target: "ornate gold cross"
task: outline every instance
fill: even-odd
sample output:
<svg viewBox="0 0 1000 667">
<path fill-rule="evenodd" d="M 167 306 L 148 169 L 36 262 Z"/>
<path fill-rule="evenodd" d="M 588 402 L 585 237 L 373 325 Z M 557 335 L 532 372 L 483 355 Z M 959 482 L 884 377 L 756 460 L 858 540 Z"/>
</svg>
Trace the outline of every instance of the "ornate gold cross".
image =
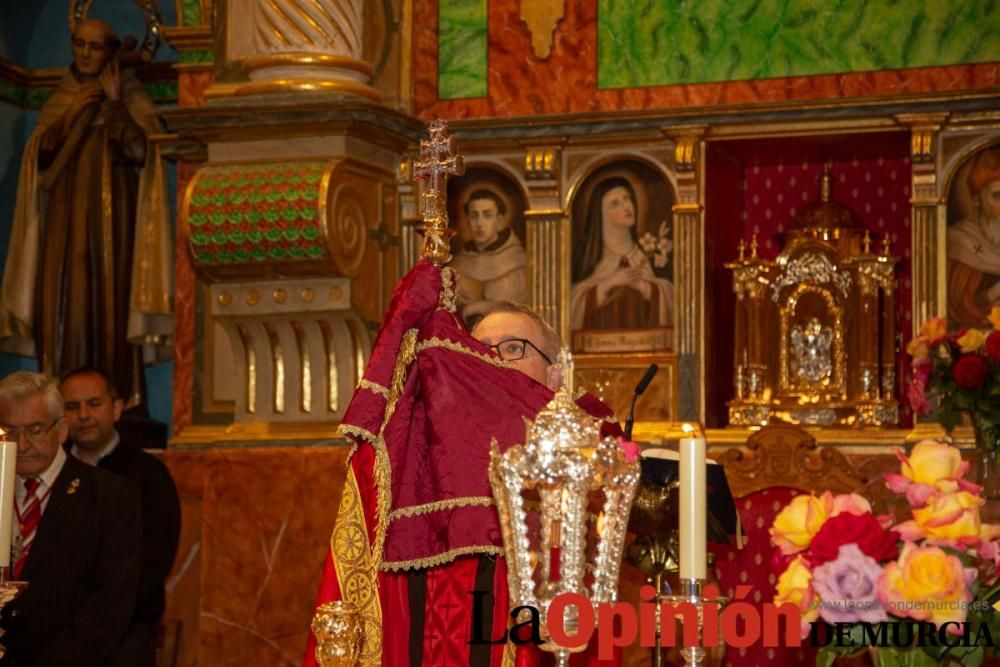
<svg viewBox="0 0 1000 667">
<path fill-rule="evenodd" d="M 413 164 L 414 180 L 427 180 L 427 185 L 422 197 L 422 213 L 423 223 L 421 230 L 424 234 L 422 256 L 440 267 L 451 260 L 449 241 L 454 231 L 449 229 L 446 203 L 448 175 L 460 175 L 463 171 L 463 158 L 456 152 L 454 138 L 447 134 L 447 121 L 439 119 L 429 123 L 429 139 L 420 141 L 420 150 L 419 157 Z"/>
</svg>

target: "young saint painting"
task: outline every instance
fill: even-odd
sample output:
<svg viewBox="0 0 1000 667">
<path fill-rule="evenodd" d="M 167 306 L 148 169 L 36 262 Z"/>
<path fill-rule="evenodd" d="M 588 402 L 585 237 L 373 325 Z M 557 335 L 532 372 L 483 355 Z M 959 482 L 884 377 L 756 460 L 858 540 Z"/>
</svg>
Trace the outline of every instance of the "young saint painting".
<svg viewBox="0 0 1000 667">
<path fill-rule="evenodd" d="M 571 314 L 573 330 L 630 329 L 651 329 L 670 327 L 673 319 L 673 285 L 668 278 L 672 248 L 669 222 L 665 219 L 658 224 L 640 225 L 639 199 L 633 182 L 624 175 L 613 175 L 598 182 L 591 190 L 582 226 L 578 221 L 574 226 L 575 232 L 572 267 Z M 665 207 L 669 213 L 670 207 L 667 201 Z"/>
<path fill-rule="evenodd" d="M 451 266 L 459 275 L 459 305 L 461 313 L 467 321 L 478 317 L 489 302 L 500 299 L 521 303 L 527 303 L 527 255 L 523 243 L 524 225 L 523 221 L 524 201 L 516 186 L 507 177 L 489 168 L 470 168 L 464 176 L 449 183 L 449 214 L 458 224 L 457 244 Z"/>
</svg>

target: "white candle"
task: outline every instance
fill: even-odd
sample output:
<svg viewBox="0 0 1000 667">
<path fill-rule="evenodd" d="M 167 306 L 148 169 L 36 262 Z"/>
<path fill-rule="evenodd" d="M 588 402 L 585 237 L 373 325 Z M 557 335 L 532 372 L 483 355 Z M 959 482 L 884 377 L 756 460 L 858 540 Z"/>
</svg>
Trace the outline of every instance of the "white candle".
<svg viewBox="0 0 1000 667">
<path fill-rule="evenodd" d="M 706 573 L 706 455 L 704 439 L 693 437 L 693 427 L 685 424 L 684 429 L 688 437 L 680 438 L 679 445 L 680 468 L 679 513 L 680 545 L 680 579 L 706 579 Z"/>
<path fill-rule="evenodd" d="M 6 435 L 0 430 L 0 567 L 10 567 L 11 544 L 13 521 L 16 478 L 15 474 L 17 450 L 17 442 L 8 440 Z"/>
</svg>

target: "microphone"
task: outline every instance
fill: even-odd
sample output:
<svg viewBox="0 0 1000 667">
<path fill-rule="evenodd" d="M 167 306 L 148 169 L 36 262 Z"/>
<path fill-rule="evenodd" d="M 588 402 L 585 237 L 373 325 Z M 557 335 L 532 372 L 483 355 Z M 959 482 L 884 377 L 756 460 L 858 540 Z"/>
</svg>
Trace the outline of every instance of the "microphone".
<svg viewBox="0 0 1000 667">
<path fill-rule="evenodd" d="M 634 424 L 634 413 L 637 400 L 646 390 L 658 371 L 658 365 L 653 362 L 649 367 L 635 388 L 624 430 L 624 436 L 626 440 L 631 440 L 631 437 Z"/>
</svg>

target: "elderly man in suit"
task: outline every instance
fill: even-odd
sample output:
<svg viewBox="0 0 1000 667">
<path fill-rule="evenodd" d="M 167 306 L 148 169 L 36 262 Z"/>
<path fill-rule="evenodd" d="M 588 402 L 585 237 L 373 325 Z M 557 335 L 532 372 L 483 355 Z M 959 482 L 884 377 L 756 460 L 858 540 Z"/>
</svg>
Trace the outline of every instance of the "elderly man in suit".
<svg viewBox="0 0 1000 667">
<path fill-rule="evenodd" d="M 15 372 L 0 381 L 0 425 L 18 445 L 17 464 L 15 543 L 12 556 L 14 577 L 30 584 L 20 597 L 5 606 L 0 624 L 6 632 L 0 641 L 7 647 L 0 665 L 82 667 L 117 664 L 114 657 L 132 618 L 137 594 L 141 549 L 140 505 L 138 489 L 128 480 L 85 464 L 68 455 L 61 446 L 69 434 L 62 398 L 55 381 L 37 373 Z"/>
<path fill-rule="evenodd" d="M 179 540 L 181 514 L 177 490 L 169 471 L 161 460 L 120 437 L 116 425 L 121 416 L 124 405 L 108 375 L 98 369 L 85 367 L 73 370 L 61 377 L 60 385 L 70 437 L 65 446 L 71 454 L 82 461 L 127 478 L 137 485 L 141 494 L 142 543 L 142 562 L 138 598 L 133 620 L 122 646 L 117 653 L 119 665 L 131 667 L 154 667 L 156 630 L 165 609 L 165 581 L 173 564 Z"/>
</svg>

